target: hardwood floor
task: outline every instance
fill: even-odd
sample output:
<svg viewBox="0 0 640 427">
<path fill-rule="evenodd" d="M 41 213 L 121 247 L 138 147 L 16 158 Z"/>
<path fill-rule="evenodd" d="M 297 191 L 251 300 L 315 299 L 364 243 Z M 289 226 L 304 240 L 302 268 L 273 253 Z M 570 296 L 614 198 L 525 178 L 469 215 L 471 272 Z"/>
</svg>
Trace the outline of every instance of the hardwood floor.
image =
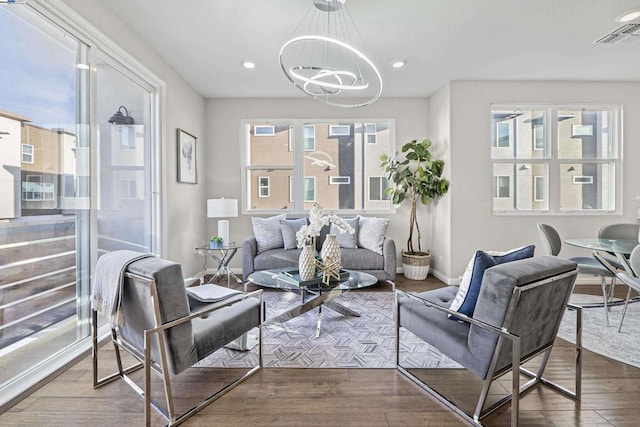
<svg viewBox="0 0 640 427">
<path fill-rule="evenodd" d="M 456 426 L 465 424 L 458 417 L 394 369 L 285 369 L 265 368 L 186 422 L 184 426 L 293 426 L 312 425 L 335 426 Z M 86 358 L 0 416 L 0 426 L 87 426 L 144 425 L 143 401 L 121 380 L 94 390 L 92 386 L 91 357 Z M 574 402 L 545 387 L 537 387 L 521 399 L 521 425 L 563 426 L 568 425 L 590 426 L 597 425 L 634 426 L 640 424 L 640 369 L 611 360 L 584 350 L 582 402 Z M 220 369 L 199 368 L 180 375 L 174 393 L 193 400 L 222 380 Z M 559 340 L 547 370 L 548 377 L 566 383 L 572 380 L 573 353 L 569 345 Z M 457 373 L 445 382 L 463 401 L 475 381 Z M 423 282 L 413 282 L 398 277 L 397 288 L 419 292 L 443 285 L 433 278 Z M 486 419 L 485 426 L 509 425 L 510 411 L 508 406 Z M 114 367 L 111 345 L 101 348 L 101 366 Z M 153 425 L 163 425 L 163 419 L 153 411 Z M 589 291 L 597 294 L 600 290 L 595 287 Z"/>
</svg>

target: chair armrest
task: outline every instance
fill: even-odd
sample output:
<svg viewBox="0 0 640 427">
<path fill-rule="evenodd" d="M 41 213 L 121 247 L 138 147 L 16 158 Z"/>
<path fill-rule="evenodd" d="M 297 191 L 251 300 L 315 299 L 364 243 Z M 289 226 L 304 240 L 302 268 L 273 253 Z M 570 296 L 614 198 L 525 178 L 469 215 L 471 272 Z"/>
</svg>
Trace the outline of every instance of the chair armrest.
<svg viewBox="0 0 640 427">
<path fill-rule="evenodd" d="M 246 281 L 249 275 L 255 271 L 254 264 L 254 259 L 257 254 L 257 242 L 254 236 L 252 236 L 244 241 L 242 245 L 242 265 L 243 279 Z"/>
<path fill-rule="evenodd" d="M 383 241 L 383 268 L 386 274 L 390 277 L 392 281 L 395 281 L 397 257 L 395 244 L 394 240 L 386 236 Z"/>
<path fill-rule="evenodd" d="M 398 296 L 401 295 L 420 302 L 427 306 L 454 316 L 458 319 L 477 326 L 481 328 L 512 340 L 519 338 L 515 335 L 511 334 L 508 330 L 500 328 L 468 316 L 440 305 L 436 303 L 401 290 L 396 290 L 396 312 L 399 313 L 399 300 Z"/>
<path fill-rule="evenodd" d="M 232 297 L 227 300 L 217 303 L 212 304 L 206 307 L 194 312 L 187 316 L 185 316 L 163 324 L 151 329 L 145 330 L 145 334 L 149 333 L 150 334 L 157 333 L 183 323 L 190 321 L 195 318 L 207 315 L 210 313 L 232 305 L 238 302 L 246 299 L 250 297 L 259 296 L 260 303 L 261 307 L 263 303 L 263 290 L 262 289 L 241 295 L 237 297 Z M 264 318 L 261 314 L 260 319 Z"/>
</svg>

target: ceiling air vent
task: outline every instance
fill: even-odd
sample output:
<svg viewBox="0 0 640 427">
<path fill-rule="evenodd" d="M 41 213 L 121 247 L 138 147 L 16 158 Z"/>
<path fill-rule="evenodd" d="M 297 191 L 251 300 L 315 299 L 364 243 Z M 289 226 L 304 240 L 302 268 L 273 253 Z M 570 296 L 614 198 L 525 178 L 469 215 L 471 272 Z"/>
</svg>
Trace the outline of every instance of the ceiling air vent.
<svg viewBox="0 0 640 427">
<path fill-rule="evenodd" d="M 623 26 L 617 29 L 595 41 L 596 44 L 623 44 L 628 43 L 636 39 L 640 38 L 640 23 L 631 23 Z"/>
</svg>

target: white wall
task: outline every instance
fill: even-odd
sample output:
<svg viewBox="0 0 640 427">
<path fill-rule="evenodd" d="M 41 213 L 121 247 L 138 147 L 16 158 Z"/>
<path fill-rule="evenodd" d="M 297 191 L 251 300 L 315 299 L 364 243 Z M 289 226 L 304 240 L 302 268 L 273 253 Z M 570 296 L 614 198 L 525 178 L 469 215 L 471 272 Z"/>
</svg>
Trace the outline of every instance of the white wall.
<svg viewBox="0 0 640 427">
<path fill-rule="evenodd" d="M 563 238 L 595 237 L 600 227 L 606 224 L 621 222 L 637 222 L 638 201 L 632 201 L 633 196 L 640 190 L 640 169 L 636 166 L 640 155 L 640 123 L 636 118 L 640 116 L 640 82 L 508 82 L 486 81 L 454 81 L 449 83 L 450 101 L 451 197 L 450 218 L 437 216 L 443 222 L 434 224 L 436 230 L 450 228 L 450 266 L 445 265 L 441 273 L 455 279 L 461 274 L 474 251 L 480 248 L 490 250 L 504 250 L 531 243 L 537 245 L 536 256 L 543 253 L 536 226 L 536 222 L 546 222 L 557 228 Z M 501 216 L 491 215 L 491 182 L 492 172 L 490 158 L 491 137 L 490 118 L 490 107 L 492 103 L 543 103 L 551 104 L 574 103 L 609 103 L 623 105 L 623 215 L 595 215 L 573 216 L 567 215 Z M 443 95 L 436 94 L 431 101 L 431 117 L 438 117 L 441 110 L 446 110 L 447 104 L 438 101 Z M 586 251 L 564 245 L 560 257 L 590 255 Z"/>
<path fill-rule="evenodd" d="M 432 240 L 432 263 L 430 272 L 435 276 L 445 282 L 449 280 L 447 272 L 451 271 L 451 220 L 452 200 L 451 193 L 447 194 L 427 208 L 421 207 L 419 214 L 427 213 L 430 221 L 429 227 Z M 429 98 L 429 131 L 432 142 L 433 154 L 446 162 L 443 176 L 451 181 L 451 177 L 456 165 L 451 162 L 451 107 L 450 86 L 448 83 Z M 456 191 L 455 188 L 448 191 Z"/>
<path fill-rule="evenodd" d="M 165 62 L 144 43 L 141 38 L 119 20 L 102 1 L 95 0 L 63 0 L 90 23 L 125 50 L 166 83 L 166 93 L 164 109 L 166 126 L 162 130 L 165 140 L 164 163 L 164 174 L 166 178 L 165 201 L 166 213 L 163 218 L 166 223 L 163 256 L 182 264 L 184 275 L 192 275 L 199 271 L 202 265 L 201 259 L 194 252 L 194 247 L 205 242 L 207 232 L 205 228 L 206 214 L 206 172 L 205 99 L 192 88 Z M 176 128 L 182 128 L 198 138 L 197 148 L 198 152 L 197 170 L 198 174 L 198 185 L 177 183 L 177 151 Z"/>
<path fill-rule="evenodd" d="M 396 138 L 396 146 L 400 147 L 405 141 L 427 138 L 428 104 L 426 98 L 381 99 L 371 106 L 355 109 L 345 109 L 330 107 L 309 98 L 300 99 L 208 99 L 206 112 L 207 118 L 206 139 L 207 149 L 206 168 L 207 198 L 230 197 L 241 199 L 240 155 L 242 140 L 240 133 L 240 120 L 247 119 L 309 118 L 313 119 L 346 118 L 389 118 L 395 120 Z M 403 204 L 394 215 L 380 215 L 391 219 L 387 234 L 395 240 L 398 253 L 404 247 L 408 233 L 408 204 Z M 230 219 L 230 239 L 240 244 L 245 239 L 253 235 L 250 215 L 241 215 L 237 218 Z M 217 225 L 217 219 L 208 219 L 206 235 L 213 235 Z M 230 266 L 238 269 L 241 265 L 241 254 L 240 251 Z M 422 230 L 426 230 L 427 220 L 426 215 L 420 216 Z M 423 239 L 423 243 L 428 247 L 430 239 Z"/>
</svg>

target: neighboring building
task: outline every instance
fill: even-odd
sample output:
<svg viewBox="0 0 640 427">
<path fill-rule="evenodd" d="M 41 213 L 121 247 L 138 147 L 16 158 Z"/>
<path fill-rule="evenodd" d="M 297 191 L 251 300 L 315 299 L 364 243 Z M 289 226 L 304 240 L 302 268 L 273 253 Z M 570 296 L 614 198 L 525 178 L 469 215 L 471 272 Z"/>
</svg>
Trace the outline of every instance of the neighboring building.
<svg viewBox="0 0 640 427">
<path fill-rule="evenodd" d="M 31 119 L 12 113 L 0 110 L 0 219 L 9 219 L 21 216 L 21 167 L 22 169 L 21 156 L 22 124 L 31 121 Z"/>
</svg>

